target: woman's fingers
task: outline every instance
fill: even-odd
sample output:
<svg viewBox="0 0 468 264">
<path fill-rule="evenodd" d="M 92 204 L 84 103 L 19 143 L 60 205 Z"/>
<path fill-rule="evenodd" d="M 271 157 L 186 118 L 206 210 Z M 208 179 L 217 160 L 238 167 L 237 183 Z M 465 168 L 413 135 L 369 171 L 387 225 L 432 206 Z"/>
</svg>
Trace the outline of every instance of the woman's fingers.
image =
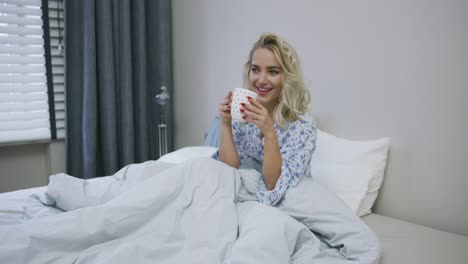
<svg viewBox="0 0 468 264">
<path fill-rule="evenodd" d="M 218 108 L 219 115 L 223 117 L 229 117 L 230 119 L 231 115 L 230 113 L 231 109 L 232 93 L 232 92 L 229 92 L 224 98 Z"/>
<path fill-rule="evenodd" d="M 219 116 L 222 118 L 229 118 L 230 120 L 231 116 L 230 111 L 218 111 Z"/>
<path fill-rule="evenodd" d="M 250 104 L 245 104 L 242 106 L 242 110 L 245 117 L 244 119 L 257 125 L 261 125 L 265 122 L 268 117 L 268 112 L 264 106 L 254 98 L 248 97 L 248 102 L 249 100 Z"/>
<path fill-rule="evenodd" d="M 253 99 L 249 99 L 250 104 L 241 104 L 243 108 L 249 111 L 258 115 L 266 114 L 267 112 L 265 108 L 259 102 L 252 98 Z"/>
<path fill-rule="evenodd" d="M 231 101 L 232 101 L 231 98 L 225 98 L 222 102 L 223 105 L 230 105 Z"/>
<path fill-rule="evenodd" d="M 229 92 L 223 100 L 222 104 L 224 105 L 228 105 L 230 106 L 232 99 L 232 92 Z"/>
<path fill-rule="evenodd" d="M 250 115 L 244 115 L 244 117 L 243 117 L 245 121 L 250 122 L 254 124 L 258 127 L 262 126 L 263 120 L 263 118 L 258 116 L 252 115 L 248 116 Z"/>
<path fill-rule="evenodd" d="M 241 107 L 246 111 L 249 111 L 247 112 L 259 115 L 262 113 L 262 110 L 257 108 L 256 107 L 251 105 L 245 104 L 245 105 Z"/>
<path fill-rule="evenodd" d="M 229 110 L 230 112 L 232 97 L 232 92 L 229 92 L 224 98 L 220 105 L 219 109 L 220 111 L 224 111 Z"/>
<path fill-rule="evenodd" d="M 264 106 L 256 100 L 256 99 L 249 96 L 247 96 L 248 101 L 252 104 L 250 105 L 252 105 L 260 109 L 264 109 Z"/>
<path fill-rule="evenodd" d="M 227 99 L 226 98 L 220 106 L 221 109 L 222 107 L 222 111 L 228 112 L 226 111 L 229 111 L 230 113 L 231 107 L 231 101 Z"/>
<path fill-rule="evenodd" d="M 218 111 L 223 112 L 230 112 L 230 107 L 231 106 L 222 104 L 218 107 Z"/>
<path fill-rule="evenodd" d="M 259 120 L 259 121 L 263 120 L 262 115 L 246 109 L 244 109 L 244 115 L 254 120 Z"/>
<path fill-rule="evenodd" d="M 218 106 L 218 114 L 223 122 L 230 122 L 232 117 L 231 116 L 231 109 L 232 93 L 230 90 L 227 95 L 226 95 Z"/>
<path fill-rule="evenodd" d="M 228 93 L 224 98 L 224 99 L 228 99 L 232 98 L 232 93 L 230 90 Z"/>
</svg>

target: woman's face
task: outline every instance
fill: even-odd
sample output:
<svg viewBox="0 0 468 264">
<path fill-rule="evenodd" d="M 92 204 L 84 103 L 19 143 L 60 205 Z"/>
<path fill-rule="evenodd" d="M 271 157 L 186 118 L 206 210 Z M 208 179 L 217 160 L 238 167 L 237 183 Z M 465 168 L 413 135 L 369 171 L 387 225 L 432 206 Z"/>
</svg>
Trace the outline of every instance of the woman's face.
<svg viewBox="0 0 468 264">
<path fill-rule="evenodd" d="M 253 52 L 251 65 L 249 73 L 249 79 L 250 89 L 256 92 L 258 96 L 257 99 L 261 104 L 267 108 L 269 112 L 273 111 L 278 102 L 278 100 L 282 87 L 284 73 L 283 72 L 280 65 L 273 52 L 264 48 L 259 48 Z"/>
</svg>

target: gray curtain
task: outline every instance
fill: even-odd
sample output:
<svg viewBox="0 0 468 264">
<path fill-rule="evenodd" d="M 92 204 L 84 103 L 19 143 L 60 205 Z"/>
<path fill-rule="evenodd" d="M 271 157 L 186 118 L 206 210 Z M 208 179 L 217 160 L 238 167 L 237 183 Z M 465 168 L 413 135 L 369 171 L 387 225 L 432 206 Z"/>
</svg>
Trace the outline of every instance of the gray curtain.
<svg viewBox="0 0 468 264">
<path fill-rule="evenodd" d="M 65 28 L 65 90 L 66 120 L 67 173 L 80 178 L 89 178 L 112 174 L 127 164 L 136 163 L 158 158 L 159 152 L 157 127 L 161 120 L 161 107 L 155 103 L 154 98 L 160 91 L 161 85 L 166 85 L 172 95 L 171 60 L 171 11 L 170 0 L 65 0 L 64 8 Z M 172 101 L 165 109 L 168 128 L 168 149 L 172 150 L 173 143 L 172 134 Z"/>
</svg>

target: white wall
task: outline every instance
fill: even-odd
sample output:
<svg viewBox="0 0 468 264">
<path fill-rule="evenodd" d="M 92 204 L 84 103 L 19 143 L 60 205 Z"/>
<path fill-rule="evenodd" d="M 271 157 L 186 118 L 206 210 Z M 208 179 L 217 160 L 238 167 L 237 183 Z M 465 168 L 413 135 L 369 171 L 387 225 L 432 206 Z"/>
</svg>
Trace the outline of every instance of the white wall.
<svg viewBox="0 0 468 264">
<path fill-rule="evenodd" d="M 59 173 L 65 171 L 66 164 L 65 155 L 66 151 L 65 142 L 61 140 L 51 142 L 32 144 L 4 146 L 0 146 L 0 193 L 10 191 L 27 188 L 43 186 L 48 185 L 48 175 Z"/>
<path fill-rule="evenodd" d="M 202 144 L 204 131 L 215 114 L 218 103 L 227 91 L 242 84 L 241 69 L 250 48 L 260 33 L 268 31 L 275 32 L 286 38 L 297 50 L 302 59 L 304 74 L 313 96 L 312 108 L 319 121 L 319 127 L 336 135 L 354 139 L 372 139 L 388 136 L 392 138 L 391 153 L 383 190 L 375 208 L 378 213 L 468 236 L 468 150 L 468 117 L 466 109 L 468 94 L 468 1 L 445 0 L 381 1 L 285 1 L 261 0 L 253 1 L 201 0 L 195 1 L 173 0 L 173 12 L 175 143 L 176 147 Z"/>
</svg>

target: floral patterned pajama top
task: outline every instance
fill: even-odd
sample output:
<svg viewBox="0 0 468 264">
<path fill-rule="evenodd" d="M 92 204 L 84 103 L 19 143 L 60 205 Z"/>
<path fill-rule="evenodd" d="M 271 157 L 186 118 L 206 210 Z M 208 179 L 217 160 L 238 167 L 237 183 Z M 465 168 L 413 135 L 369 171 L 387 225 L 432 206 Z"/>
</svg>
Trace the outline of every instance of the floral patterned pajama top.
<svg viewBox="0 0 468 264">
<path fill-rule="evenodd" d="M 281 169 L 281 174 L 274 189 L 269 191 L 262 177 L 257 187 L 257 196 L 260 202 L 269 205 L 275 205 L 280 201 L 289 187 L 294 187 L 302 176 L 310 177 L 310 163 L 313 152 L 316 146 L 316 123 L 310 114 L 300 115 L 300 119 L 290 124 L 289 128 L 283 130 L 275 124 L 275 129 L 277 133 L 280 150 L 283 162 Z M 232 125 L 233 135 L 240 161 L 240 168 L 253 168 L 261 173 L 264 154 L 264 141 L 258 128 L 252 123 L 240 123 L 233 121 Z M 219 159 L 219 151 L 212 156 L 216 159 Z"/>
</svg>

